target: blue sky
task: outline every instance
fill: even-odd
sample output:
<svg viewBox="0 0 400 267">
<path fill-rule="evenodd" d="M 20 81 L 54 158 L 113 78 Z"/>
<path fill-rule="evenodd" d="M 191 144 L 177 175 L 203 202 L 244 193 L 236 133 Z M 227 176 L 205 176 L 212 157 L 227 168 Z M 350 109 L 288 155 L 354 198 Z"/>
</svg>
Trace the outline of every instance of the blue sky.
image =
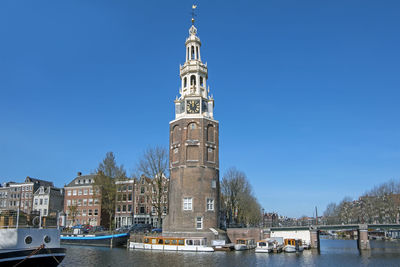
<svg viewBox="0 0 400 267">
<path fill-rule="evenodd" d="M 197 29 L 202 42 L 202 60 L 208 62 L 210 90 L 215 99 L 215 117 L 220 123 L 220 159 L 221 177 L 227 168 L 234 166 L 246 173 L 261 204 L 265 209 L 289 216 L 313 215 L 315 205 L 322 212 L 330 201 L 338 202 L 346 196 L 355 198 L 377 184 L 400 177 L 400 92 L 400 1 L 341 0 L 333 1 L 308 0 L 228 1 L 198 1 Z M 134 1 L 130 0 L 106 1 L 71 0 L 67 1 L 30 1 L 2 0 L 0 5 L 0 181 L 21 181 L 28 176 L 54 181 L 59 187 L 73 179 L 78 171 L 88 173 L 95 169 L 108 151 L 113 151 L 130 174 L 144 149 L 154 145 L 168 146 L 169 121 L 174 118 L 174 100 L 180 88 L 179 64 L 183 64 L 185 56 L 185 42 L 190 24 L 191 1 Z"/>
</svg>

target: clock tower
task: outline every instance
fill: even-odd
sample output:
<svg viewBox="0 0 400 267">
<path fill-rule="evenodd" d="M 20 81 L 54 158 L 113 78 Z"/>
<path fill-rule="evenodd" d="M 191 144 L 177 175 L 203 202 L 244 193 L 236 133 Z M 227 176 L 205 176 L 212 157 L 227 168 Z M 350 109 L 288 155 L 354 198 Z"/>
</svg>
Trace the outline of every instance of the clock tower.
<svg viewBox="0 0 400 267">
<path fill-rule="evenodd" d="M 181 87 L 179 91 L 180 96 L 174 101 L 175 107 L 175 119 L 170 122 L 169 157 L 170 177 L 169 200 L 169 209 L 168 214 L 163 224 L 163 235 L 170 236 L 200 236 L 207 237 L 208 242 L 216 236 L 219 223 L 219 199 L 220 195 L 219 174 L 219 123 L 213 118 L 214 100 L 209 94 L 209 86 L 207 85 L 208 73 L 207 63 L 202 62 L 200 50 L 201 42 L 197 35 L 197 31 L 192 18 L 192 25 L 189 30 L 189 35 L 185 43 L 185 48 L 186 59 L 184 64 L 180 66 Z"/>
</svg>

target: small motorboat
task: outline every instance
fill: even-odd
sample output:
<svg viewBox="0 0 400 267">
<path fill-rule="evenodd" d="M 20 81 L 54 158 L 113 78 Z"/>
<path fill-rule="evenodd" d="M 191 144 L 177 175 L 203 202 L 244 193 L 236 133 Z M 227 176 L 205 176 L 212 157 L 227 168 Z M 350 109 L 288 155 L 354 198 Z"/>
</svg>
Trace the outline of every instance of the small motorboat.
<svg viewBox="0 0 400 267">
<path fill-rule="evenodd" d="M 301 252 L 305 249 L 304 248 L 300 239 L 291 239 L 289 238 L 284 240 L 284 246 L 283 250 L 288 253 Z"/>
<path fill-rule="evenodd" d="M 264 240 L 257 241 L 257 245 L 255 249 L 255 252 L 258 253 L 269 253 L 273 251 L 274 245 L 273 241 L 272 241 L 268 239 L 264 239 Z"/>
<path fill-rule="evenodd" d="M 237 239 L 234 246 L 235 250 L 239 251 L 253 249 L 256 247 L 254 239 L 246 238 L 240 238 L 238 239 Z"/>
</svg>

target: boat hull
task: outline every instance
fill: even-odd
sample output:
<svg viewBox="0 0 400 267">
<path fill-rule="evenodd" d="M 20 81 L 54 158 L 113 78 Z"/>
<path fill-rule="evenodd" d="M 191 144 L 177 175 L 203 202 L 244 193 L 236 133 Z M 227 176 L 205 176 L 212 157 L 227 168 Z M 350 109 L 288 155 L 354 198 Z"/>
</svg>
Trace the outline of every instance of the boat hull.
<svg viewBox="0 0 400 267">
<path fill-rule="evenodd" d="M 147 244 L 134 242 L 130 242 L 130 244 L 129 248 L 132 249 L 156 250 L 169 251 L 177 251 L 198 252 L 214 252 L 214 250 L 212 247 L 202 246 L 197 246 L 191 245 L 193 246 L 167 245 Z"/>
<path fill-rule="evenodd" d="M 272 249 L 274 248 L 261 248 L 257 247 L 255 250 L 256 253 L 268 253 L 272 252 Z"/>
<path fill-rule="evenodd" d="M 0 266 L 4 267 L 9 266 L 16 266 L 21 267 L 25 266 L 29 267 L 38 266 L 48 267 L 57 266 L 61 263 L 65 256 L 66 252 L 66 248 L 43 248 L 39 250 L 35 249 L 28 249 L 12 251 L 0 253 Z"/>
<path fill-rule="evenodd" d="M 107 247 L 117 247 L 126 246 L 129 238 L 129 234 L 119 234 L 115 235 L 95 236 L 73 235 L 62 235 L 60 239 L 61 240 L 61 244 L 74 245 L 98 246 Z"/>
</svg>

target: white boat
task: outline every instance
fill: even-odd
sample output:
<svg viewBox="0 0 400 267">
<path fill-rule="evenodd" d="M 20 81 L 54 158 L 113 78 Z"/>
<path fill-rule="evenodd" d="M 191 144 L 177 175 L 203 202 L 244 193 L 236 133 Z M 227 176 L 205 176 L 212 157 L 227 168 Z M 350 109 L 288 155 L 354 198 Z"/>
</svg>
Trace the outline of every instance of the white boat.
<svg viewBox="0 0 400 267">
<path fill-rule="evenodd" d="M 143 238 L 143 243 L 131 242 L 130 241 L 129 248 L 134 249 L 156 250 L 171 251 L 181 251 L 202 252 L 214 252 L 214 248 L 207 246 L 206 238 L 200 237 L 181 238 L 169 237 L 147 237 L 147 236 Z"/>
<path fill-rule="evenodd" d="M 256 253 L 268 253 L 273 251 L 274 245 L 273 241 L 266 239 L 258 241 L 257 240 L 257 244 L 255 250 Z"/>
<path fill-rule="evenodd" d="M 0 229 L 0 266 L 56 266 L 63 260 L 66 254 L 66 249 L 60 247 L 60 233 L 58 229 L 19 228 L 8 228 L 6 229 Z"/>
<path fill-rule="evenodd" d="M 304 248 L 300 239 L 291 239 L 289 238 L 284 240 L 284 246 L 283 250 L 288 253 L 301 252 L 305 249 Z"/>
<path fill-rule="evenodd" d="M 234 246 L 235 250 L 239 251 L 253 249 L 256 247 L 254 239 L 246 238 L 239 238 L 238 240 L 237 238 Z"/>
</svg>

